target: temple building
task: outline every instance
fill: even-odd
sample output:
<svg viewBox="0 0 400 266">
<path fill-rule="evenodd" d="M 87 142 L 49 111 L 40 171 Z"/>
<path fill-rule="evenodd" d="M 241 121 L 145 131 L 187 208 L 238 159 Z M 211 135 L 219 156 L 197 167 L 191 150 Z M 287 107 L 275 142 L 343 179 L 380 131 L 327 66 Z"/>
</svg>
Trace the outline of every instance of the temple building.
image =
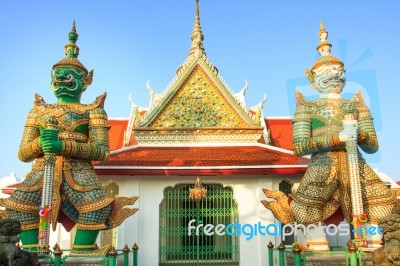
<svg viewBox="0 0 400 266">
<path fill-rule="evenodd" d="M 259 222 L 264 225 L 275 223 L 274 217 L 259 203 L 264 197 L 261 187 L 269 187 L 290 192 L 292 185 L 300 180 L 307 167 L 308 159 L 295 156 L 292 151 L 291 118 L 263 118 L 263 107 L 266 100 L 265 95 L 256 106 L 248 107 L 245 103 L 246 86 L 238 92 L 233 92 L 222 78 L 217 67 L 212 64 L 203 45 L 204 36 L 201 28 L 198 2 L 196 2 L 194 26 L 191 36 L 192 43 L 186 60 L 177 68 L 175 76 L 168 87 L 161 93 L 157 93 L 147 84 L 150 95 L 150 102 L 148 108 L 134 105 L 134 99 L 130 99 L 132 110 L 128 119 L 110 119 L 110 145 L 112 152 L 108 161 L 95 164 L 96 171 L 104 181 L 112 179 L 118 187 L 120 195 L 137 195 L 139 211 L 118 229 L 117 238 L 118 246 L 137 241 L 139 248 L 139 257 L 144 265 L 188 265 L 199 260 L 206 265 L 225 263 L 229 265 L 267 265 L 266 246 L 271 239 L 274 244 L 280 244 L 280 237 L 255 235 L 251 238 L 246 236 L 206 235 L 199 229 L 199 236 L 188 233 L 189 224 L 194 218 L 193 227 L 199 224 L 226 225 L 235 223 L 255 225 Z M 198 177 L 207 191 L 202 199 L 196 200 L 190 199 L 189 193 Z"/>
<path fill-rule="evenodd" d="M 259 104 L 249 107 L 245 104 L 245 94 L 248 89 L 247 85 L 238 92 L 233 92 L 222 78 L 219 69 L 210 62 L 203 44 L 204 38 L 200 23 L 199 6 L 196 0 L 194 25 L 191 37 L 192 42 L 186 60 L 177 68 L 174 78 L 162 93 L 155 92 L 148 82 L 147 87 L 150 94 L 149 107 L 141 107 L 134 104 L 134 99 L 130 99 L 131 111 L 127 118 L 109 118 L 109 136 L 111 152 L 109 160 L 101 163 L 94 161 L 94 167 L 110 196 L 137 195 L 139 199 L 134 206 L 140 210 L 116 229 L 104 232 L 98 244 L 110 243 L 120 249 L 126 244 L 131 245 L 136 242 L 139 247 L 139 265 L 190 265 L 199 261 L 203 265 L 267 265 L 267 246 L 270 241 L 276 246 L 281 243 L 281 236 L 270 234 L 259 234 L 256 225 L 279 225 L 271 212 L 267 211 L 260 202 L 266 198 L 261 188 L 278 189 L 288 194 L 297 186 L 307 168 L 310 158 L 294 156 L 292 149 L 292 119 L 288 117 L 264 117 L 263 112 L 266 96 L 260 98 Z M 61 248 L 69 248 L 69 234 L 58 228 L 52 239 L 60 244 Z M 231 227 L 232 236 L 227 234 L 219 235 L 218 225 L 240 224 L 242 228 Z M 2 189 L 3 193 L 11 193 L 15 185 Z M 345 240 L 332 240 L 344 245 Z M 232 230 L 240 231 L 241 237 Z"/>
</svg>

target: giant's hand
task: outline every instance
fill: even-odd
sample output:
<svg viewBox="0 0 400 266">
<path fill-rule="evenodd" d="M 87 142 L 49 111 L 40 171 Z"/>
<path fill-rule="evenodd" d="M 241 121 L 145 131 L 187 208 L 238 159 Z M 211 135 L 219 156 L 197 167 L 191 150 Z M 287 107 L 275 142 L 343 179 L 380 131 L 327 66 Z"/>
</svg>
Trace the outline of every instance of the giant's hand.
<svg viewBox="0 0 400 266">
<path fill-rule="evenodd" d="M 58 135 L 59 131 L 58 130 L 50 129 L 40 129 L 40 136 L 38 140 L 39 145 L 45 153 L 49 152 L 50 153 L 58 153 L 62 151 L 62 144 L 61 140 L 58 139 Z"/>
<path fill-rule="evenodd" d="M 358 124 L 357 120 L 347 120 L 343 122 L 343 127 L 344 129 L 340 132 L 339 133 L 339 139 L 341 142 L 345 142 L 349 140 L 357 140 L 358 132 Z"/>
</svg>

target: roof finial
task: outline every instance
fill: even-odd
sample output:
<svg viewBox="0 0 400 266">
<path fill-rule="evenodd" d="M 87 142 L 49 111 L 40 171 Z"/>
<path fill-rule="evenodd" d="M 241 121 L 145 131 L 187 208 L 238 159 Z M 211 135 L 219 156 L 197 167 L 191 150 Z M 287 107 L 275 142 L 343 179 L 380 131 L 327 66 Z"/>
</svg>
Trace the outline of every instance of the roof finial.
<svg viewBox="0 0 400 266">
<path fill-rule="evenodd" d="M 199 0 L 196 0 L 196 17 L 199 17 L 199 4 L 198 6 Z"/>
<path fill-rule="evenodd" d="M 205 52 L 202 41 L 204 40 L 204 36 L 202 32 L 200 23 L 199 6 L 199 0 L 196 0 L 196 6 L 195 17 L 194 26 L 191 37 L 192 43 L 189 53 L 189 56 L 195 54 L 197 50 L 203 54 L 205 54 Z"/>
</svg>

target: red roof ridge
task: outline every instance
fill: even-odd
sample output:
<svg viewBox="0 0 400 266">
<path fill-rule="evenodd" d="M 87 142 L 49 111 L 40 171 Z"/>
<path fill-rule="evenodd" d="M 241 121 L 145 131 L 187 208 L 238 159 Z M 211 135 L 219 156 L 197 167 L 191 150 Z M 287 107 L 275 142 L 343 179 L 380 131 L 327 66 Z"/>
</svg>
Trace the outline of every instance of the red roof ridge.
<svg viewBox="0 0 400 266">
<path fill-rule="evenodd" d="M 261 147 L 265 147 L 269 149 L 278 151 L 289 154 L 294 155 L 294 152 L 291 150 L 286 149 L 270 145 L 261 143 L 256 143 Z"/>
<path fill-rule="evenodd" d="M 119 121 L 125 121 L 126 119 L 126 121 L 130 118 L 124 117 L 108 117 L 108 120 Z"/>
<path fill-rule="evenodd" d="M 291 116 L 267 116 L 263 118 L 266 119 L 286 119 L 291 120 L 295 117 Z M 108 120 L 120 121 L 123 120 L 121 121 L 129 120 L 129 118 L 127 117 L 109 117 Z"/>
<path fill-rule="evenodd" d="M 94 168 L 97 169 L 255 169 L 253 168 L 266 169 L 289 168 L 306 168 L 308 167 L 307 163 L 302 165 L 235 165 L 225 166 L 227 165 L 219 166 L 140 166 L 118 165 L 95 165 Z"/>
<path fill-rule="evenodd" d="M 252 147 L 256 146 L 289 154 L 294 155 L 293 151 L 286 149 L 273 146 L 267 144 L 259 143 L 182 143 L 176 144 L 178 143 L 164 144 L 166 143 L 161 144 L 153 143 L 155 144 L 147 143 L 138 144 L 140 143 L 134 145 L 117 149 L 110 152 L 110 154 L 116 154 L 135 149 L 140 148 L 162 148 L 160 147 L 167 148 L 176 148 L 183 147 L 181 148 L 200 147 Z"/>
<path fill-rule="evenodd" d="M 264 119 L 270 119 L 270 120 L 274 119 L 281 120 L 285 119 L 289 120 L 293 120 L 294 117 L 292 116 L 266 116 L 268 117 L 264 117 Z"/>
</svg>

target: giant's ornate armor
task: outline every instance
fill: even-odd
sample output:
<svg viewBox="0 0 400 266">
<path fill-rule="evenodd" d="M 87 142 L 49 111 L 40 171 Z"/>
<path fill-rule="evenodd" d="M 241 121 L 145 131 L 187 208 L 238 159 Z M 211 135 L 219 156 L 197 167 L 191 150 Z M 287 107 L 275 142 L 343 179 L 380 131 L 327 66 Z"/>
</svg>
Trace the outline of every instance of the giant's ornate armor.
<svg viewBox="0 0 400 266">
<path fill-rule="evenodd" d="M 352 213 L 351 208 L 350 185 L 348 166 L 348 159 L 345 144 L 339 141 L 339 132 L 343 130 L 344 109 L 351 105 L 355 108 L 358 122 L 358 144 L 365 153 L 375 153 L 378 149 L 378 143 L 371 115 L 360 94 L 356 94 L 352 100 L 321 98 L 311 101 L 306 100 L 298 91 L 296 95 L 298 105 L 294 116 L 293 131 L 294 153 L 299 156 L 312 155 L 310 163 L 297 191 L 293 196 L 292 210 L 296 222 L 304 224 L 315 224 L 328 218 L 341 206 L 345 218 L 350 222 Z M 392 212 L 393 205 L 396 201 L 396 193 L 388 188 L 368 165 L 359 152 L 358 157 L 364 209 L 371 223 L 375 223 Z"/>
<path fill-rule="evenodd" d="M 53 230 L 60 221 L 68 231 L 76 224 L 77 230 L 72 248 L 74 252 L 90 252 L 95 250 L 94 244 L 99 230 L 109 229 L 117 226 L 138 210 L 123 207 L 135 203 L 137 197 L 123 197 L 111 198 L 107 196 L 96 176 L 91 161 L 105 161 L 109 156 L 108 122 L 106 113 L 103 108 L 106 95 L 99 96 L 93 104 L 80 104 L 81 93 L 92 83 L 93 71 L 88 71 L 77 58 L 80 50 L 76 44 L 78 37 L 74 23 L 69 35 L 69 41 L 64 50 L 66 57 L 53 65 L 51 87 L 58 100 L 56 104 L 46 104 L 41 96 L 36 95 L 34 105 L 27 118 L 18 154 L 21 161 L 28 162 L 35 161 L 31 170 L 20 185 L 10 197 L 4 201 L 8 216 L 19 220 L 22 225 L 21 239 L 24 246 L 36 248 L 41 252 L 46 249 L 49 234 L 47 223 L 51 223 Z"/>
<path fill-rule="evenodd" d="M 36 159 L 31 172 L 27 174 L 20 186 L 5 203 L 10 216 L 22 221 L 22 229 L 28 229 L 37 228 L 39 220 L 38 213 L 38 208 L 41 198 L 44 169 L 43 153 L 37 142 L 40 132 L 39 127 L 45 127 L 46 116 L 53 115 L 58 120 L 59 137 L 63 142 L 63 149 L 60 155 L 56 155 L 56 163 L 53 190 L 54 191 L 52 200 L 53 206 L 52 224 L 55 225 L 59 216 L 63 222 L 67 217 L 77 223 L 78 228 L 90 230 L 105 229 L 112 226 L 106 223 L 110 210 L 110 205 L 114 200 L 106 197 L 92 166 L 90 161 L 101 161 L 107 159 L 109 155 L 107 115 L 103 108 L 103 104 L 106 95 L 102 95 L 91 105 L 75 104 L 45 104 L 37 100 L 28 116 L 18 154 L 20 159 L 26 163 Z M 62 211 L 62 216 L 58 215 L 58 210 Z"/>
<path fill-rule="evenodd" d="M 375 172 L 367 165 L 358 148 L 367 153 L 375 153 L 378 149 L 378 142 L 371 114 L 360 93 L 355 94 L 352 100 L 342 98 L 341 93 L 346 83 L 344 63 L 330 54 L 332 46 L 327 40 L 328 33 L 321 21 L 319 34 L 320 42 L 316 49 L 320 55 L 310 70 L 306 69 L 306 74 L 313 88 L 318 91 L 318 98 L 314 100 L 306 100 L 300 92 L 296 92 L 297 107 L 293 118 L 293 142 L 294 154 L 300 156 L 311 155 L 311 160 L 296 192 L 291 197 L 291 202 L 283 192 L 263 189 L 266 196 L 277 201 L 262 201 L 263 205 L 272 211 L 281 222 L 286 224 L 295 222 L 305 225 L 322 223 L 340 208 L 346 220 L 358 230 L 362 224 L 376 225 L 383 218 L 392 213 L 397 200 L 397 193 L 386 186 Z M 314 250 L 324 251 L 329 249 L 324 232 L 320 234 L 308 233 L 307 240 Z M 379 235 L 368 240 L 357 231 L 356 236 L 358 244 L 365 246 L 367 242 L 373 245 L 380 244 Z"/>
</svg>

